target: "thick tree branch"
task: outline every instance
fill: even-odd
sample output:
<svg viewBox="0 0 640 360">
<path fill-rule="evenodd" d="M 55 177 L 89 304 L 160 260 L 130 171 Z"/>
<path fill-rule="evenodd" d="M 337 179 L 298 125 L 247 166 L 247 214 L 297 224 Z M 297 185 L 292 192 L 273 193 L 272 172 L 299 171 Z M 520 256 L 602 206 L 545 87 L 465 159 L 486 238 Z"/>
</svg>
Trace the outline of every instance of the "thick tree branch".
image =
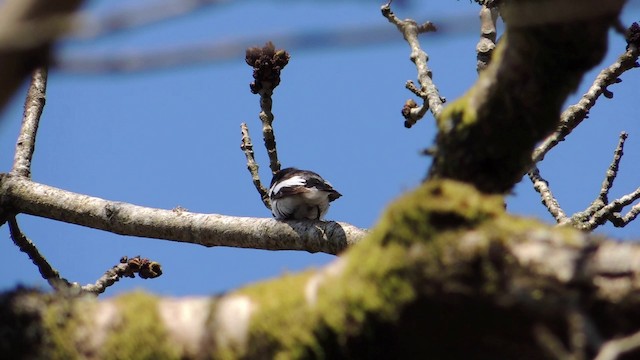
<svg viewBox="0 0 640 360">
<path fill-rule="evenodd" d="M 15 213 L 24 213 L 103 230 L 123 235 L 137 236 L 197 244 L 209 247 L 222 246 L 271 250 L 298 250 L 336 254 L 357 242 L 365 235 L 366 231 L 345 223 L 316 221 L 290 221 L 284 222 L 263 218 L 236 217 L 213 214 L 203 214 L 150 208 L 78 194 L 33 182 L 21 177 L 4 174 L 0 176 L 0 206 L 3 210 Z"/>
</svg>

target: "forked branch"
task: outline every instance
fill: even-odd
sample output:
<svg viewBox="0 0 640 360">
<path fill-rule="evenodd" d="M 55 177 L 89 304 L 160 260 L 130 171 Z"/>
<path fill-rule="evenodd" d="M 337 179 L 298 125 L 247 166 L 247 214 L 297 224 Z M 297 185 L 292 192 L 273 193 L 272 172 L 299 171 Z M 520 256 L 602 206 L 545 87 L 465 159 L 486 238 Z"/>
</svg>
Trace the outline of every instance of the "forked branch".
<svg viewBox="0 0 640 360">
<path fill-rule="evenodd" d="M 412 100 L 408 100 L 401 111 L 405 120 L 405 127 L 410 128 L 418 121 L 423 118 L 429 109 L 435 118 L 441 112 L 445 99 L 441 97 L 438 90 L 432 80 L 432 73 L 428 65 L 428 56 L 426 52 L 422 50 L 417 36 L 421 33 L 436 31 L 435 25 L 428 21 L 420 25 L 412 19 L 401 20 L 391 11 L 391 1 L 381 7 L 382 15 L 390 22 L 396 26 L 410 46 L 411 50 L 410 58 L 417 68 L 418 78 L 421 88 L 418 90 L 413 82 L 408 80 L 405 87 L 424 100 L 423 104 L 419 106 Z"/>
</svg>

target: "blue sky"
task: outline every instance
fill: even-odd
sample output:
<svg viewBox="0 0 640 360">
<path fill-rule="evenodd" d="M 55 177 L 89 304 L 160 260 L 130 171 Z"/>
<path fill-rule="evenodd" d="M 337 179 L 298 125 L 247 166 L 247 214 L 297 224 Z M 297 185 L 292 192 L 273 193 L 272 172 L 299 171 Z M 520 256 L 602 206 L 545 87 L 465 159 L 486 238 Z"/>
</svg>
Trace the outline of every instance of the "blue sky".
<svg viewBox="0 0 640 360">
<path fill-rule="evenodd" d="M 257 46 L 280 35 L 298 39 L 304 34 L 322 33 L 329 30 L 387 26 L 395 41 L 378 41 L 374 37 L 367 46 L 315 46 L 305 37 L 306 45 L 289 48 L 291 60 L 274 95 L 275 132 L 282 165 L 311 169 L 325 177 L 344 195 L 332 205 L 327 218 L 370 228 L 391 200 L 420 183 L 430 161 L 418 152 L 431 144 L 436 130 L 430 115 L 411 129 L 404 129 L 400 110 L 405 100 L 413 96 L 403 87 L 406 80 L 416 78 L 415 68 L 409 60 L 409 50 L 400 33 L 379 14 L 380 3 L 372 1 L 331 2 L 297 1 L 236 1 L 203 9 L 189 16 L 137 30 L 88 41 L 70 41 L 60 46 L 59 55 L 68 60 L 88 55 L 115 56 L 202 43 L 254 41 Z M 258 97 L 250 93 L 251 69 L 245 64 L 242 51 L 224 60 L 161 70 L 126 73 L 92 73 L 52 70 L 33 163 L 33 180 L 75 192 L 145 206 L 169 209 L 180 206 L 196 212 L 263 217 L 270 216 L 252 185 L 240 147 L 240 122 L 249 124 L 264 182 L 270 182 L 267 157 L 261 143 Z M 164 295 L 212 294 L 291 271 L 328 263 L 334 256 L 287 251 L 280 252 L 226 248 L 209 248 L 166 241 L 123 236 L 20 214 L 18 220 L 23 230 L 65 278 L 84 284 L 93 282 L 124 255 L 148 257 L 163 264 L 164 276 L 154 280 L 126 279 L 107 290 L 106 297 L 139 287 Z M 583 210 L 596 196 L 621 131 L 630 133 L 613 195 L 621 195 L 640 187 L 640 125 L 640 111 L 637 106 L 640 70 L 624 73 L 622 83 L 611 87 L 614 99 L 601 99 L 584 124 L 548 155 L 541 168 L 567 213 Z M 396 10 L 399 16 L 446 23 L 441 34 L 420 37 L 442 95 L 451 101 L 462 94 L 476 79 L 477 6 L 467 1 L 413 1 Z M 12 244 L 5 225 L 0 246 L 0 289 L 6 289 L 20 283 L 47 288 L 31 261 Z M 26 83 L 0 115 L 0 165 L 5 172 L 10 169 L 21 116 Z M 552 222 L 526 178 L 509 198 L 508 208 L 513 212 Z M 620 36 L 612 34 L 610 51 L 605 61 L 589 74 L 569 104 L 584 92 L 599 69 L 610 64 L 625 48 Z M 624 239 L 639 239 L 640 223 L 621 229 L 602 227 L 598 232 Z M 624 24 L 640 20 L 639 1 L 631 1 L 622 18 Z M 93 1 L 87 9 L 99 14 L 122 5 L 108 1 Z"/>
</svg>

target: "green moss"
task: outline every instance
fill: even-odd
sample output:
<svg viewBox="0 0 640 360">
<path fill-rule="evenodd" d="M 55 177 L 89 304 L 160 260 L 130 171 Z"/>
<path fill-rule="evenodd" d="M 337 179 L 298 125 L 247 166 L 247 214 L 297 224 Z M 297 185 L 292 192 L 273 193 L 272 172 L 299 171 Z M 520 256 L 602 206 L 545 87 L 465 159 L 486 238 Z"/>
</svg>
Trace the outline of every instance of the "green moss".
<svg viewBox="0 0 640 360">
<path fill-rule="evenodd" d="M 454 262 L 446 252 L 451 250 L 456 235 L 482 223 L 504 215 L 503 197 L 483 195 L 470 186 L 453 181 L 438 180 L 429 182 L 392 204 L 366 239 L 346 252 L 343 259 L 346 263 L 339 275 L 324 278 L 314 305 L 308 304 L 303 292 L 312 274 L 306 273 L 288 276 L 241 290 L 237 294 L 249 296 L 257 305 L 250 327 L 250 342 L 252 346 L 248 354 L 231 354 L 224 349 L 226 358 L 252 357 L 266 354 L 277 359 L 349 357 L 358 355 L 346 351 L 350 339 L 371 339 L 371 346 L 363 346 L 367 349 L 375 347 L 376 337 L 386 330 L 381 330 L 399 318 L 406 306 L 416 299 L 418 289 L 415 285 L 429 273 L 437 279 L 446 267 L 447 261 Z"/>
<path fill-rule="evenodd" d="M 438 180 L 425 183 L 415 191 L 402 197 L 390 206 L 372 232 L 373 241 L 392 242 L 408 244 L 423 241 L 427 241 L 443 230 L 450 229 L 468 228 L 488 219 L 504 213 L 504 203 L 501 196 L 480 194 L 473 186 L 454 181 Z"/>
<path fill-rule="evenodd" d="M 96 303 L 93 295 L 73 301 L 62 298 L 52 299 L 50 304 L 46 308 L 43 317 L 43 325 L 46 329 L 47 336 L 46 340 L 47 344 L 45 348 L 46 353 L 45 357 L 51 359 L 73 359 L 80 358 L 80 353 L 83 346 L 83 339 L 80 338 L 82 331 L 78 330 L 91 325 L 92 311 Z"/>
<path fill-rule="evenodd" d="M 180 354 L 178 345 L 172 344 L 158 312 L 158 299 L 143 292 L 134 292 L 115 298 L 119 311 L 119 320 L 104 345 L 101 358 L 106 359 L 178 359 Z"/>
<path fill-rule="evenodd" d="M 317 321 L 317 313 L 306 306 L 306 301 L 304 297 L 304 287 L 312 274 L 311 270 L 293 275 L 286 275 L 274 280 L 253 285 L 237 292 L 238 295 L 247 295 L 259 305 L 252 317 L 250 328 L 250 341 L 252 345 L 248 357 L 256 357 L 266 349 L 272 354 L 274 359 L 301 358 L 305 354 L 311 352 L 320 358 L 323 350 L 312 331 Z M 259 351 L 255 355 L 252 351 Z"/>
</svg>

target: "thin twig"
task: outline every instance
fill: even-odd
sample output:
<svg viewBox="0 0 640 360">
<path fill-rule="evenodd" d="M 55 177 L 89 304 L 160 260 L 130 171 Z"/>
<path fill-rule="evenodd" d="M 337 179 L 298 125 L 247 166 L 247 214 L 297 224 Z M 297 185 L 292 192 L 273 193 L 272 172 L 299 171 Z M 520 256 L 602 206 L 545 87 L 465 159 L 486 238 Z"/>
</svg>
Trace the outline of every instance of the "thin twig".
<svg viewBox="0 0 640 360">
<path fill-rule="evenodd" d="M 624 354 L 629 352 L 640 348 L 640 331 L 630 335 L 623 338 L 610 340 L 604 343 L 599 352 L 595 358 L 595 360 L 614 360 L 619 358 Z"/>
<path fill-rule="evenodd" d="M 602 185 L 600 193 L 598 199 L 604 204 L 608 203 L 608 195 L 611 188 L 617 175 L 619 168 L 619 164 L 621 159 L 624 154 L 624 144 L 629 135 L 625 132 L 622 132 L 620 135 L 618 144 L 614 152 L 614 156 L 610 165 L 607 170 L 605 178 Z"/>
<path fill-rule="evenodd" d="M 625 71 L 639 66 L 637 62 L 640 51 L 637 46 L 630 45 L 624 53 L 611 65 L 607 68 L 601 71 L 588 91 L 582 97 L 580 101 L 576 104 L 568 107 L 561 115 L 560 122 L 556 131 L 547 137 L 533 152 L 532 159 L 534 164 L 542 160 L 546 154 L 560 142 L 564 140 L 587 116 L 590 110 L 595 104 L 600 95 L 604 95 L 608 98 L 612 97 L 613 93 L 607 89 L 608 86 L 621 81 L 619 78 Z"/>
<path fill-rule="evenodd" d="M 290 56 L 286 51 L 281 49 L 276 50 L 272 42 L 268 42 L 263 48 L 255 47 L 247 49 L 245 59 L 248 65 L 252 66 L 254 82 L 249 85 L 253 94 L 260 94 L 260 106 L 261 110 L 259 117 L 262 123 L 262 129 L 264 141 L 270 162 L 270 168 L 273 175 L 280 170 L 281 165 L 278 159 L 275 137 L 272 124 L 274 120 L 274 116 L 272 112 L 272 98 L 273 92 L 280 82 L 280 74 L 282 70 L 288 63 Z"/>
<path fill-rule="evenodd" d="M 608 168 L 599 193 L 595 200 L 583 211 L 577 212 L 568 218 L 553 195 L 546 181 L 541 176 L 538 168 L 535 164 L 528 173 L 529 177 L 534 185 L 534 189 L 541 194 L 542 202 L 548 210 L 560 225 L 569 224 L 576 228 L 587 231 L 591 231 L 609 221 L 616 227 L 623 227 L 636 218 L 640 212 L 640 203 L 633 206 L 629 212 L 622 217 L 619 213 L 622 209 L 640 198 L 640 187 L 634 191 L 613 201 L 609 202 L 608 198 L 609 192 L 613 185 L 614 181 L 618 174 L 619 166 L 621 159 L 624 154 L 624 144 L 629 135 L 625 132 L 622 132 L 611 163 Z"/>
<path fill-rule="evenodd" d="M 20 133 L 17 141 L 13 167 L 11 171 L 12 174 L 22 176 L 29 178 L 31 175 L 31 164 L 33 155 L 35 148 L 35 141 L 41 115 L 45 104 L 46 96 L 46 90 L 48 71 L 45 67 L 41 67 L 34 70 L 24 106 L 24 113 Z"/>
<path fill-rule="evenodd" d="M 68 281 L 60 276 L 59 272 L 53 268 L 43 255 L 39 252 L 37 248 L 22 232 L 19 227 L 15 217 L 8 218 L 8 220 L 11 237 L 15 245 L 23 252 L 27 254 L 39 271 L 41 275 L 50 285 L 54 290 L 59 291 L 72 287 L 72 284 Z"/>
<path fill-rule="evenodd" d="M 607 170 L 601 189 L 597 198 L 592 202 L 588 208 L 571 216 L 570 222 L 576 227 L 585 230 L 592 230 L 608 221 L 610 221 L 614 226 L 623 227 L 631 221 L 635 219 L 640 211 L 640 206 L 636 205 L 624 216 L 618 215 L 622 208 L 631 204 L 635 201 L 640 198 L 640 188 L 613 201 L 609 202 L 608 198 L 609 192 L 613 185 L 614 181 L 618 174 L 619 166 L 621 160 L 624 153 L 624 144 L 629 135 L 625 132 L 621 132 L 619 140 L 612 161 Z"/>
<path fill-rule="evenodd" d="M 489 8 L 485 5 L 483 5 L 480 11 L 479 15 L 481 23 L 480 32 L 480 39 L 476 47 L 477 55 L 477 72 L 479 73 L 488 66 L 493 52 L 496 46 L 496 38 L 497 34 L 496 25 L 497 18 L 499 14 L 497 8 Z"/>
<path fill-rule="evenodd" d="M 536 165 L 529 171 L 528 175 L 533 183 L 534 188 L 541 196 L 541 200 L 542 202 L 554 218 L 559 223 L 563 223 L 569 220 L 567 216 L 560 206 L 557 200 L 552 193 L 547 181 L 541 177 L 539 170 Z"/>
<path fill-rule="evenodd" d="M 583 230 L 592 230 L 603 224 L 622 209 L 624 207 L 629 205 L 640 198 L 640 187 L 634 191 L 617 199 L 606 205 L 596 212 L 595 212 L 591 218 L 586 221 L 579 223 L 577 227 Z M 639 206 L 635 205 L 632 209 L 625 217 L 619 217 L 619 222 L 614 223 L 615 226 L 621 227 L 636 218 L 638 212 L 640 209 L 635 209 Z M 628 217 L 629 218 L 623 221 L 623 219 Z"/>
<path fill-rule="evenodd" d="M 616 227 L 623 227 L 635 219 L 640 213 L 640 204 L 637 204 L 632 207 L 628 213 L 623 216 L 616 212 L 610 214 L 609 221 Z"/>
<path fill-rule="evenodd" d="M 420 33 L 436 31 L 435 25 L 430 22 L 426 22 L 420 25 L 412 19 L 401 20 L 392 12 L 390 7 L 391 1 L 381 7 L 382 15 L 390 22 L 396 26 L 410 46 L 411 50 L 410 60 L 416 65 L 418 76 L 418 80 L 421 86 L 423 105 L 402 112 L 405 119 L 405 127 L 410 128 L 426 114 L 428 108 L 435 117 L 441 112 L 445 99 L 441 97 L 432 79 L 432 73 L 428 66 L 428 55 L 421 49 L 418 37 Z"/>
<path fill-rule="evenodd" d="M 97 280 L 95 284 L 90 284 L 82 286 L 82 290 L 97 295 L 102 293 L 110 286 L 114 284 L 124 277 L 134 278 L 136 273 L 138 274 L 140 278 L 146 279 L 159 277 L 162 273 L 161 266 L 159 263 L 138 256 L 131 258 L 126 257 L 120 258 L 120 263 L 108 270 Z"/>
<path fill-rule="evenodd" d="M 241 148 L 246 156 L 247 162 L 247 167 L 252 177 L 253 183 L 260 195 L 263 202 L 265 206 L 269 209 L 271 208 L 270 200 L 268 194 L 268 190 L 262 185 L 259 174 L 259 166 L 255 160 L 252 141 L 251 140 L 248 128 L 246 124 L 242 122 L 241 127 L 242 137 Z"/>
<path fill-rule="evenodd" d="M 274 131 L 272 126 L 274 118 L 272 111 L 272 91 L 265 91 L 260 94 L 260 106 L 261 110 L 259 117 L 262 123 L 262 129 L 264 142 L 270 162 L 269 164 L 272 174 L 276 173 L 281 169 L 281 165 L 278 159 L 277 150 Z"/>
<path fill-rule="evenodd" d="M 608 196 L 610 190 L 617 175 L 620 161 L 623 155 L 624 144 L 629 135 L 625 132 L 622 132 L 617 146 L 615 150 L 613 159 L 606 172 L 598 197 L 592 202 L 588 208 L 581 212 L 576 213 L 572 217 L 572 221 L 575 223 L 581 223 L 590 220 L 597 212 L 601 210 L 609 203 Z"/>
</svg>

